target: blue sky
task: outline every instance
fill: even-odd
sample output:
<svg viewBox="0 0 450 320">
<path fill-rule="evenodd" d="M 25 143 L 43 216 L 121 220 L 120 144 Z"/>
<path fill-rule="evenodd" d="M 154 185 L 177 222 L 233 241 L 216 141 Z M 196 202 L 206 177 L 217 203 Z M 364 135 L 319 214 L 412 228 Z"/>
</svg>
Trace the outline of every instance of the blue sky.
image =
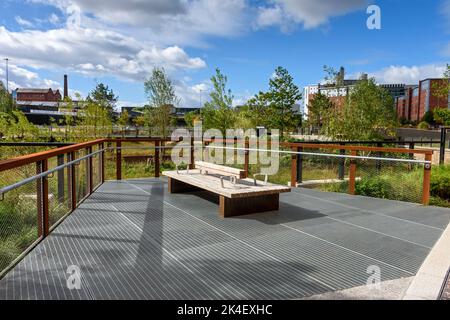
<svg viewBox="0 0 450 320">
<path fill-rule="evenodd" d="M 440 76 L 450 56 L 450 0 L 397 0 L 383 1 L 347 0 L 276 0 L 262 1 L 240 0 L 133 0 L 129 2 L 117 0 L 3 0 L 0 6 L 0 56 L 11 58 L 10 87 L 24 86 L 61 88 L 64 73 L 68 74 L 71 93 L 79 92 L 84 96 L 99 82 L 107 83 L 119 96 L 121 105 L 140 104 L 146 101 L 142 82 L 154 66 L 164 66 L 176 85 L 177 94 L 182 98 L 182 106 L 191 107 L 197 106 L 207 98 L 210 87 L 209 79 L 217 66 L 227 75 L 236 103 L 240 103 L 260 90 L 267 89 L 268 79 L 278 65 L 287 67 L 298 86 L 317 83 L 324 77 L 323 64 L 335 67 L 344 66 L 348 76 L 355 76 L 361 72 L 367 72 L 379 82 L 417 83 L 419 79 Z M 381 10 L 381 30 L 369 30 L 366 26 L 367 15 L 366 10 L 369 4 L 377 4 Z M 5 74 L 3 66 L 0 70 L 0 80 L 4 81 Z"/>
</svg>

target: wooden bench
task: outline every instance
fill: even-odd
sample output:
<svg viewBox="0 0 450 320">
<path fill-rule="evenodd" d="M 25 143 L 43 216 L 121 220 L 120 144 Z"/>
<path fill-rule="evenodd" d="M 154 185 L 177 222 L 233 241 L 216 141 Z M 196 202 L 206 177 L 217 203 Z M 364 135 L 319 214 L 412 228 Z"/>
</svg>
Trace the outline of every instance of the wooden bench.
<svg viewBox="0 0 450 320">
<path fill-rule="evenodd" d="M 217 195 L 219 198 L 219 213 L 221 217 L 226 217 L 268 211 L 275 211 L 279 209 L 279 194 L 285 192 L 290 192 L 290 187 L 264 182 L 258 183 L 254 176 L 254 179 L 245 178 L 245 174 L 244 170 L 199 161 L 195 163 L 196 169 L 187 170 L 165 171 L 162 174 L 168 178 L 168 187 L 169 193 L 174 193 L 190 191 L 205 190 Z"/>
</svg>

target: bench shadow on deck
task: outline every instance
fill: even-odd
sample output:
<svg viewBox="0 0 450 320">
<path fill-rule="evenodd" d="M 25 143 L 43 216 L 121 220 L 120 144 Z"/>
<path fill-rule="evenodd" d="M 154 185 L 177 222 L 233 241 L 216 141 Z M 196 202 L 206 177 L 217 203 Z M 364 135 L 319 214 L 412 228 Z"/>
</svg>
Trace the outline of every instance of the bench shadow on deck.
<svg viewBox="0 0 450 320">
<path fill-rule="evenodd" d="M 364 285 L 368 278 L 367 268 L 373 265 L 380 266 L 382 281 L 413 276 L 450 220 L 450 210 L 401 202 L 338 194 L 298 188 L 280 196 L 280 211 L 262 213 L 223 219 L 218 216 L 216 199 L 206 192 L 179 194 L 168 194 L 166 181 L 157 179 L 134 180 L 106 182 L 12 270 L 0 282 L 0 299 L 294 299 L 321 293 Z M 68 266 L 78 266 L 81 277 L 81 289 L 68 290 L 67 280 L 74 279 L 67 271 Z"/>
</svg>

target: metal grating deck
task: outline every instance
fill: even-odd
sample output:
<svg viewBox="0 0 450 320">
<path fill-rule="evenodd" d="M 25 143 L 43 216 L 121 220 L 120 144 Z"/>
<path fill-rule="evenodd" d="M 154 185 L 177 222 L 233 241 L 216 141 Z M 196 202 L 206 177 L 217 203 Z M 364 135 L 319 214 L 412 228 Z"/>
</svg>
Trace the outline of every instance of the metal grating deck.
<svg viewBox="0 0 450 320">
<path fill-rule="evenodd" d="M 106 182 L 53 232 L 0 281 L 0 299 L 293 299 L 331 291 L 364 285 L 368 277 L 367 268 L 372 265 L 380 266 L 382 281 L 414 275 L 450 219 L 450 210 L 401 202 L 300 189 L 293 189 L 291 193 L 281 195 L 280 211 L 224 219 L 218 218 L 217 205 L 206 192 L 168 195 L 165 181 L 156 179 Z M 66 285 L 67 269 L 71 265 L 78 265 L 81 271 L 81 290 L 69 290 Z"/>
</svg>

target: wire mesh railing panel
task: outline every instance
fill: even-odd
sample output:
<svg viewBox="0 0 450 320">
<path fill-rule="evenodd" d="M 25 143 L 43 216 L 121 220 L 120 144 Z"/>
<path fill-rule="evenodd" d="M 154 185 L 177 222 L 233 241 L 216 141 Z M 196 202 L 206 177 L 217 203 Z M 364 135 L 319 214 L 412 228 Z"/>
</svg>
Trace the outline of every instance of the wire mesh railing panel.
<svg viewBox="0 0 450 320">
<path fill-rule="evenodd" d="M 87 171 L 88 160 L 86 159 L 79 162 L 75 165 L 75 181 L 76 197 L 77 203 L 81 202 L 85 198 L 88 193 L 88 169 Z M 86 150 L 80 150 L 74 153 L 76 159 L 83 157 L 87 154 Z"/>
<path fill-rule="evenodd" d="M 70 168 L 63 168 L 54 172 L 47 177 L 48 185 L 48 194 L 49 216 L 49 225 L 50 227 L 54 226 L 57 222 L 71 211 L 70 188 L 69 189 L 70 179 Z M 49 169 L 63 165 L 67 162 L 67 158 L 63 155 L 48 159 Z"/>
<path fill-rule="evenodd" d="M 326 156 L 326 153 L 339 155 L 339 152 L 333 152 L 329 150 L 320 150 L 304 149 L 305 154 L 300 154 L 297 159 L 301 172 L 299 176 L 303 184 L 320 184 L 337 183 L 348 178 L 348 159 L 330 156 Z M 309 154 L 307 153 L 319 153 L 317 154 Z M 324 152 L 324 156 L 320 154 Z"/>
<path fill-rule="evenodd" d="M 423 183 L 423 177 L 424 171 L 423 164 L 419 164 L 410 162 L 404 162 L 400 160 L 406 157 L 402 155 L 386 154 L 383 156 L 395 159 L 398 158 L 399 160 L 385 161 L 387 160 L 360 159 L 356 159 L 356 171 L 355 194 L 379 198 L 419 203 L 422 201 Z"/>
<path fill-rule="evenodd" d="M 0 160 L 10 159 L 16 157 L 30 154 L 47 150 L 52 149 L 52 147 L 38 146 L 0 146 Z"/>
<path fill-rule="evenodd" d="M 98 153 L 94 155 L 93 155 L 91 159 L 92 163 L 92 185 L 94 189 L 98 187 L 101 183 L 101 155 L 102 154 Z M 100 149 L 98 145 L 96 145 L 92 147 L 92 153 L 97 153 Z"/>
<path fill-rule="evenodd" d="M 3 199 L 0 202 L 0 273 L 6 268 L 21 254 L 35 242 L 39 238 L 38 231 L 38 210 L 37 187 L 36 180 L 21 186 L 3 195 Z M 14 169 L 5 171 L 11 175 L 19 170 Z"/>
<path fill-rule="evenodd" d="M 25 179 L 33 176 L 36 175 L 36 165 L 37 164 L 34 163 L 26 165 L 19 167 L 3 171 L 0 171 L 0 188 L 3 187 L 19 182 Z"/>
<path fill-rule="evenodd" d="M 122 169 L 122 179 L 145 178 L 154 176 L 155 166 L 155 142 L 123 142 L 121 151 L 122 155 L 122 159 L 121 163 Z M 160 167 L 164 167 L 164 163 L 170 160 L 170 151 L 167 157 L 163 150 L 160 150 Z"/>
<path fill-rule="evenodd" d="M 117 154 L 116 153 L 115 144 L 110 143 L 106 143 L 104 147 L 105 147 L 104 158 L 104 164 L 105 180 L 115 180 L 116 178 L 116 158 Z"/>
</svg>

